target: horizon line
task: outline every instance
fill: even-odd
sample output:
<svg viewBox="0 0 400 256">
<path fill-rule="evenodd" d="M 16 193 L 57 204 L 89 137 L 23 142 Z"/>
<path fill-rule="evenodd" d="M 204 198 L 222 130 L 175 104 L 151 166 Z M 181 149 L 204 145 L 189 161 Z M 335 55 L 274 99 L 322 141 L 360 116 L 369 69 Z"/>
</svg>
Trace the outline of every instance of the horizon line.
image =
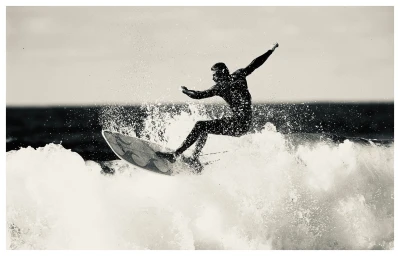
<svg viewBox="0 0 400 256">
<path fill-rule="evenodd" d="M 133 103 L 105 103 L 73 104 L 6 104 L 6 108 L 22 108 L 29 107 L 27 108 L 42 107 L 93 107 L 116 106 L 138 106 L 146 104 L 153 105 L 187 105 L 191 104 L 212 105 L 223 105 L 230 106 L 227 104 L 222 102 L 210 103 L 202 103 L 194 102 L 196 103 L 182 102 L 170 102 L 164 101 L 162 102 L 149 102 L 143 103 L 139 102 Z M 253 105 L 259 105 L 263 104 L 265 105 L 294 104 L 394 104 L 394 100 L 385 100 L 381 101 L 375 100 L 369 101 L 275 101 L 271 102 L 259 101 L 253 102 Z"/>
</svg>

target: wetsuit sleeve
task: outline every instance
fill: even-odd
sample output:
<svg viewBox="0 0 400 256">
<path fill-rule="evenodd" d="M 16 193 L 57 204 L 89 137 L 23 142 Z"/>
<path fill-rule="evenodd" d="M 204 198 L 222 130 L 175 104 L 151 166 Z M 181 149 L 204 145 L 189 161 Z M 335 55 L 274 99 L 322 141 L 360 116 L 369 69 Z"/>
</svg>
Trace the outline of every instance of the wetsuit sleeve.
<svg viewBox="0 0 400 256">
<path fill-rule="evenodd" d="M 273 50 L 268 50 L 267 52 L 253 60 L 247 67 L 243 69 L 243 71 L 245 75 L 246 76 L 250 75 L 253 71 L 261 66 L 269 57 L 273 52 Z"/>
<path fill-rule="evenodd" d="M 217 86 L 214 86 L 209 89 L 202 91 L 200 91 L 188 90 L 188 93 L 184 93 L 187 95 L 191 98 L 196 99 L 202 99 L 212 97 L 218 95 L 218 90 Z"/>
</svg>

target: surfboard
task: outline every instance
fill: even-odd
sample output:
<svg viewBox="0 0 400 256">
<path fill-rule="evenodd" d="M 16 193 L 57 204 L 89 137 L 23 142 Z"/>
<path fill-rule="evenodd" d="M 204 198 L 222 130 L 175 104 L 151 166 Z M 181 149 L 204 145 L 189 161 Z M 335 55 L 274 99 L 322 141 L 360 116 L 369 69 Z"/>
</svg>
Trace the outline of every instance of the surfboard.
<svg viewBox="0 0 400 256">
<path fill-rule="evenodd" d="M 114 132 L 103 130 L 102 134 L 105 140 L 114 153 L 121 159 L 131 164 L 144 169 L 154 172 L 167 175 L 171 175 L 173 172 L 173 167 L 179 164 L 179 162 L 171 163 L 165 159 L 160 158 L 156 156 L 155 152 L 160 151 L 173 151 L 169 149 L 148 141 Z"/>
</svg>

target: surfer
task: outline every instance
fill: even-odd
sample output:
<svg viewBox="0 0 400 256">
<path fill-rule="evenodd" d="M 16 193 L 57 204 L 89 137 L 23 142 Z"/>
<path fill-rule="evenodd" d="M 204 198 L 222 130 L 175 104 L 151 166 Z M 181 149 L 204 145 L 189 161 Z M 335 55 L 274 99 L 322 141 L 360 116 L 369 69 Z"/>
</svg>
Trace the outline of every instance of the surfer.
<svg viewBox="0 0 400 256">
<path fill-rule="evenodd" d="M 192 157 L 192 161 L 199 163 L 198 158 L 202 149 L 206 142 L 208 134 L 225 135 L 238 137 L 247 133 L 250 129 L 252 117 L 251 96 L 247 84 L 246 77 L 263 64 L 280 44 L 275 43 L 267 52 L 253 60 L 247 67 L 238 70 L 230 74 L 226 65 L 221 62 L 217 63 L 210 68 L 213 73 L 213 80 L 217 83 L 208 90 L 200 91 L 190 90 L 182 85 L 182 92 L 191 98 L 196 99 L 202 99 L 217 96 L 222 97 L 228 104 L 232 111 L 233 115 L 219 119 L 196 122 L 194 127 L 182 144 L 175 152 L 156 152 L 157 156 L 164 158 L 173 163 L 181 154 L 197 141 Z"/>
</svg>

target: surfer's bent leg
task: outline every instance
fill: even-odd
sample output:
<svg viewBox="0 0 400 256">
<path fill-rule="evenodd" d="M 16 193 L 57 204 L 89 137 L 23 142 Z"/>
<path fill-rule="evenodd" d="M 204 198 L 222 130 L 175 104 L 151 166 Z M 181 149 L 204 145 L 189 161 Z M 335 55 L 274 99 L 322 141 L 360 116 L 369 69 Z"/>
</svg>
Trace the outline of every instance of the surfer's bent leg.
<svg viewBox="0 0 400 256">
<path fill-rule="evenodd" d="M 185 151 L 192 145 L 200 138 L 207 138 L 207 128 L 210 124 L 208 123 L 211 121 L 198 121 L 192 130 L 182 144 L 176 151 L 175 153 L 177 156 L 181 154 Z"/>
<path fill-rule="evenodd" d="M 193 151 L 192 157 L 195 159 L 197 159 L 199 156 L 202 150 L 206 143 L 208 135 L 207 133 L 202 133 L 204 134 L 201 134 L 196 143 L 194 153 Z"/>
<path fill-rule="evenodd" d="M 196 148 L 193 155 L 195 157 L 199 155 L 206 142 L 208 134 L 227 135 L 231 136 L 235 136 L 235 130 L 234 128 L 235 124 L 234 119 L 230 118 L 223 118 L 221 119 L 212 120 L 206 121 L 198 121 L 190 133 L 180 147 L 176 151 L 175 153 L 177 156 L 181 154 L 197 141 Z"/>
<path fill-rule="evenodd" d="M 194 152 L 193 157 L 198 157 L 200 153 L 206 142 L 208 134 L 224 135 L 233 136 L 239 136 L 244 133 L 248 129 L 242 127 L 242 122 L 238 122 L 238 119 L 231 117 L 226 117 L 226 118 L 204 121 L 198 121 L 192 130 L 179 148 L 173 153 L 169 153 L 157 152 L 156 154 L 160 157 L 167 159 L 171 162 L 175 162 L 176 158 L 180 155 L 185 151 L 197 141 L 196 148 Z"/>
<path fill-rule="evenodd" d="M 195 154 L 198 156 L 200 154 L 201 150 L 204 146 L 207 138 L 207 128 L 212 124 L 208 123 L 213 121 L 198 121 L 192 130 L 186 138 L 180 147 L 173 153 L 156 152 L 157 156 L 164 158 L 171 162 L 175 162 L 176 158 L 180 155 L 192 145 L 199 139 L 201 139 L 196 146 Z"/>
</svg>

